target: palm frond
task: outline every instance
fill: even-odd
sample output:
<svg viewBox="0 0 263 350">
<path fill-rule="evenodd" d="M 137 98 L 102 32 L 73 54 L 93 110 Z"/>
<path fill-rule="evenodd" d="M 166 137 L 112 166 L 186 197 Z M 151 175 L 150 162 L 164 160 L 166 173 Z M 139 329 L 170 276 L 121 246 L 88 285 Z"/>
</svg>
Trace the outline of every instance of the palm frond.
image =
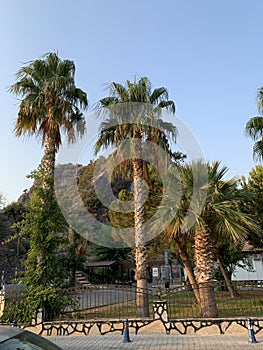
<svg viewBox="0 0 263 350">
<path fill-rule="evenodd" d="M 150 96 L 150 103 L 155 104 L 153 105 L 157 105 L 163 100 L 168 100 L 168 92 L 166 88 L 162 87 L 154 89 Z"/>
<path fill-rule="evenodd" d="M 263 140 L 260 140 L 256 142 L 255 143 L 253 147 L 253 157 L 255 161 L 262 161 L 263 159 Z"/>
<path fill-rule="evenodd" d="M 263 87 L 262 87 L 258 89 L 256 97 L 257 104 L 259 113 L 262 114 L 263 110 Z"/>
<path fill-rule="evenodd" d="M 129 100 L 129 94 L 125 87 L 119 83 L 113 82 L 112 85 L 112 93 L 114 97 L 122 101 L 123 102 L 128 102 Z"/>
<path fill-rule="evenodd" d="M 107 107 L 112 105 L 118 103 L 118 99 L 115 97 L 108 97 L 101 99 L 98 104 L 97 109 L 101 108 L 102 107 Z"/>
<path fill-rule="evenodd" d="M 247 123 L 245 127 L 245 131 L 246 135 L 250 136 L 253 140 L 257 140 L 259 137 L 263 137 L 263 117 L 259 116 L 258 116 L 250 119 Z"/>
<path fill-rule="evenodd" d="M 60 129 L 68 134 L 69 143 L 75 141 L 76 135 L 83 136 L 85 126 L 84 117 L 81 111 L 86 109 L 88 105 L 88 101 L 87 94 L 83 91 L 75 86 L 74 80 L 75 68 L 74 62 L 69 60 L 61 60 L 56 53 L 52 52 L 43 56 L 43 59 L 39 59 L 34 61 L 30 61 L 17 72 L 17 81 L 9 89 L 14 95 L 22 97 L 17 120 L 15 126 L 15 131 L 17 136 L 30 135 L 34 134 L 42 139 L 42 146 L 48 136 L 53 136 L 57 149 L 61 142 L 61 138 Z"/>
<path fill-rule="evenodd" d="M 175 103 L 173 101 L 169 100 L 165 101 L 163 101 L 159 102 L 158 107 L 160 108 L 164 108 L 173 113 L 175 113 L 176 107 L 175 108 Z"/>
</svg>

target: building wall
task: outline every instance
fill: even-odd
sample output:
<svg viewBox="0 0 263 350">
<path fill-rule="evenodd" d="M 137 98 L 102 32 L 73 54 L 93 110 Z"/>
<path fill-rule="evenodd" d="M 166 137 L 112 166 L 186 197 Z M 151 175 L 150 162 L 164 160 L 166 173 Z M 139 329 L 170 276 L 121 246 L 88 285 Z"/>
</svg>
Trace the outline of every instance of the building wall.
<svg viewBox="0 0 263 350">
<path fill-rule="evenodd" d="M 3 314 L 4 308 L 4 295 L 5 294 L 0 294 L 0 318 Z M 1 290 L 0 292 L 1 293 Z"/>
<path fill-rule="evenodd" d="M 233 281 L 246 280 L 263 280 L 263 255 L 262 253 L 260 254 L 252 254 L 248 256 L 247 260 L 247 264 L 244 268 L 237 266 L 232 275 L 232 279 Z"/>
</svg>

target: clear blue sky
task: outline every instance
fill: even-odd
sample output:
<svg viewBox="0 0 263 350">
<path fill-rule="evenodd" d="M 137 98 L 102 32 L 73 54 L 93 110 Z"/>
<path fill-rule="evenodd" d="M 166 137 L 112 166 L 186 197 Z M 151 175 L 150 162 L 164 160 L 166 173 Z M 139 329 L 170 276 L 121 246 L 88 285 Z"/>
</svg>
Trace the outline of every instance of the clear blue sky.
<svg viewBox="0 0 263 350">
<path fill-rule="evenodd" d="M 262 0 L 179 0 L 132 0 L 44 0 L 9 0 L 1 2 L 0 21 L 1 45 L 0 90 L 1 121 L 0 136 L 0 160 L 1 164 L 0 183 L 0 191 L 7 197 L 7 203 L 17 199 L 24 189 L 29 188 L 32 182 L 25 176 L 36 168 L 41 159 L 43 152 L 40 144 L 33 139 L 16 139 L 13 133 L 13 128 L 19 103 L 7 91 L 7 87 L 14 83 L 17 70 L 26 62 L 33 60 L 50 51 L 57 51 L 62 59 L 73 59 L 76 65 L 76 84 L 87 92 L 91 107 L 101 98 L 107 95 L 105 84 L 115 81 L 122 83 L 127 79 L 133 80 L 135 75 L 149 77 L 154 87 L 166 86 L 171 97 L 176 103 L 178 116 L 186 123 L 200 143 L 207 161 L 219 160 L 229 168 L 228 177 L 246 175 L 255 164 L 252 159 L 252 148 L 253 142 L 244 136 L 244 126 L 249 118 L 257 114 L 255 96 L 258 88 L 263 85 L 263 48 L 262 44 L 263 30 L 262 22 L 263 4 Z"/>
</svg>

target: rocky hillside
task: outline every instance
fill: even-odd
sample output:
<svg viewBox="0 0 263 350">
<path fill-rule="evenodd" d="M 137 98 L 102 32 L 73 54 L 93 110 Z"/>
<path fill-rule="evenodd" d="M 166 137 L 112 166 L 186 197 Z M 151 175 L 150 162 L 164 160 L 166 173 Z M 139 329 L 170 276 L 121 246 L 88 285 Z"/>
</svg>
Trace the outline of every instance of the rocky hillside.
<svg viewBox="0 0 263 350">
<path fill-rule="evenodd" d="M 119 195 L 121 191 L 125 190 L 128 194 L 132 189 L 132 182 L 126 174 L 126 178 L 122 178 L 120 175 L 116 174 L 109 180 L 105 170 L 105 160 L 102 156 L 97 162 L 92 162 L 88 165 L 78 165 L 77 167 L 70 164 L 61 165 L 56 168 L 56 175 L 62 180 L 56 188 L 57 194 L 62 193 L 66 204 L 61 206 L 65 210 L 70 207 L 70 212 L 65 214 L 74 219 L 74 216 L 78 216 L 81 209 L 77 204 L 81 200 L 81 205 L 88 210 L 91 215 L 99 221 L 104 223 L 113 220 L 117 227 L 119 223 L 127 222 L 127 214 L 124 221 L 121 214 L 113 216 L 109 210 L 110 205 L 106 206 L 102 202 L 113 202 Z M 22 215 L 25 210 L 26 205 L 33 191 L 33 187 L 19 196 L 18 201 L 11 204 L 0 211 L 0 281 L 2 273 L 3 278 L 1 284 L 13 281 L 15 277 L 19 277 L 19 275 L 24 268 L 23 261 L 26 257 L 29 241 L 25 238 L 20 238 L 10 241 L 11 237 L 18 233 L 18 228 L 12 226 L 22 219 Z M 97 171 L 98 176 L 94 177 L 94 167 L 98 167 L 101 162 L 103 171 Z M 106 196 L 106 201 L 102 198 L 98 198 L 96 190 L 99 190 L 101 197 Z M 110 191 L 105 191 L 105 186 L 109 181 Z M 157 196 L 154 196 L 150 200 L 152 203 Z M 111 198 L 109 198 L 109 192 L 111 192 Z M 152 187 L 157 188 L 155 183 Z M 75 182 L 77 182 L 77 187 L 75 188 Z M 76 177 L 76 181 L 71 180 Z"/>
</svg>

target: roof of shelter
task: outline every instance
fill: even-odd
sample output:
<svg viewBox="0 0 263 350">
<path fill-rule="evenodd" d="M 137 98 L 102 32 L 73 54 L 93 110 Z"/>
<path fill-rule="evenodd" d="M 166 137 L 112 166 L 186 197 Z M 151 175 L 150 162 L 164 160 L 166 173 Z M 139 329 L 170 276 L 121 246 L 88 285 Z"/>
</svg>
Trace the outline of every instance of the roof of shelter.
<svg viewBox="0 0 263 350">
<path fill-rule="evenodd" d="M 263 252 L 263 249 L 261 248 L 256 248 L 251 244 L 247 241 L 245 241 L 242 251 L 244 253 L 256 253 Z"/>
<path fill-rule="evenodd" d="M 85 267 L 108 267 L 116 263 L 116 261 L 99 261 L 97 262 L 87 262 L 85 263 Z"/>
</svg>

